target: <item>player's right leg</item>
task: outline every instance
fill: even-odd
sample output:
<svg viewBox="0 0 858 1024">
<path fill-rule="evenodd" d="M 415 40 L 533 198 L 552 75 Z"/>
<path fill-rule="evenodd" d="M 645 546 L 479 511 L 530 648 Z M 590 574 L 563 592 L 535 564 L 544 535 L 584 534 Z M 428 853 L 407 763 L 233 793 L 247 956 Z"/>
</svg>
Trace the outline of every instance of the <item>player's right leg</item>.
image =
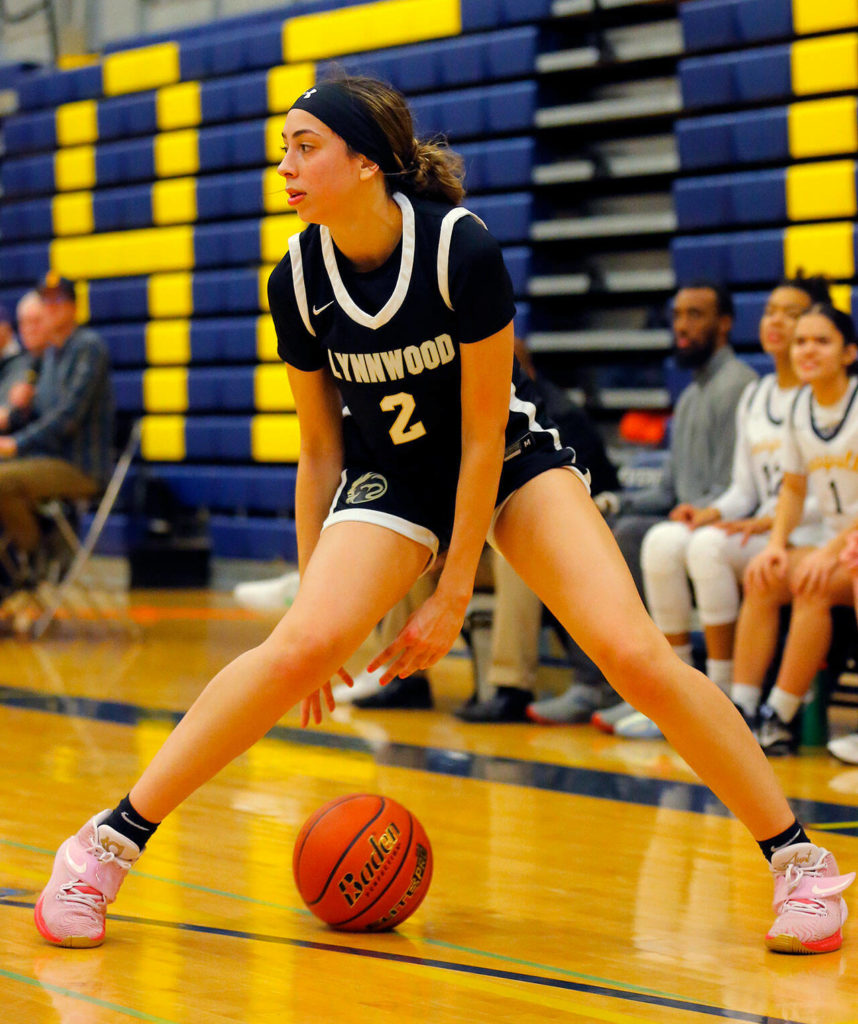
<svg viewBox="0 0 858 1024">
<path fill-rule="evenodd" d="M 305 571 L 296 600 L 269 637 L 258 646 L 238 656 L 211 680 L 153 759 L 129 794 L 131 805 L 143 821 L 158 823 L 203 783 L 268 732 L 290 707 L 325 684 L 366 638 L 386 611 L 404 597 L 425 567 L 430 554 L 426 546 L 383 527 L 364 522 L 340 522 L 324 530 Z M 50 943 L 67 946 L 94 946 L 103 941 L 105 911 L 140 851 L 132 826 L 120 832 L 106 823 L 109 811 L 96 816 L 58 849 L 52 876 L 36 905 L 36 927 Z"/>
</svg>

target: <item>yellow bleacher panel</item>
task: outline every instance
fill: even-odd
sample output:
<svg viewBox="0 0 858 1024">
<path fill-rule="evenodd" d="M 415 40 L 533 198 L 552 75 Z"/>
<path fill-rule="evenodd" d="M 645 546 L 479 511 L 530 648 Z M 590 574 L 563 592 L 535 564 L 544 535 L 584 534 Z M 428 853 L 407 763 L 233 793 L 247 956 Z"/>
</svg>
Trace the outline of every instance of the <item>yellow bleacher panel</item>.
<svg viewBox="0 0 858 1024">
<path fill-rule="evenodd" d="M 76 146 L 94 142 L 98 139 L 97 104 L 95 100 L 84 100 L 63 104 L 57 107 L 55 114 L 55 125 L 57 142 L 59 146 Z"/>
<path fill-rule="evenodd" d="M 794 165 L 787 168 L 786 183 L 787 215 L 790 220 L 814 220 L 839 217 L 855 217 L 856 211 L 855 162 L 850 160 L 839 160 L 830 162 Z"/>
<path fill-rule="evenodd" d="M 61 149 L 56 152 L 54 158 L 54 177 L 56 189 L 60 191 L 68 191 L 92 188 L 95 184 L 96 180 L 95 147 L 91 146 L 80 146 L 76 147 Z"/>
<path fill-rule="evenodd" d="M 797 0 L 793 0 L 792 5 L 793 26 L 796 34 L 800 35 L 858 26 L 858 0 Z"/>
<path fill-rule="evenodd" d="M 142 418 L 141 445 L 141 453 L 144 459 L 150 461 L 182 461 L 185 457 L 185 417 L 180 415 L 147 415 Z"/>
<path fill-rule="evenodd" d="M 93 196 L 90 191 L 55 195 L 52 199 L 52 224 L 54 236 L 73 235 L 84 235 L 91 234 L 94 230 Z"/>
<path fill-rule="evenodd" d="M 790 156 L 794 159 L 858 151 L 858 100 L 854 97 L 840 97 L 793 104 L 788 107 L 788 132 Z"/>
<path fill-rule="evenodd" d="M 190 317 L 193 312 L 193 275 L 186 272 L 169 274 L 153 274 L 148 278 L 148 309 L 150 317 L 163 318 Z"/>
<path fill-rule="evenodd" d="M 105 57 L 103 61 L 103 91 L 106 96 L 110 96 L 153 89 L 179 81 L 181 76 L 180 69 L 180 49 L 176 42 L 170 41 L 148 47 L 114 53 Z"/>
<path fill-rule="evenodd" d="M 290 212 L 290 207 L 288 206 L 284 180 L 277 172 L 276 167 L 271 166 L 264 169 L 262 173 L 261 186 L 265 212 L 271 214 L 285 213 Z"/>
<path fill-rule="evenodd" d="M 260 267 L 259 272 L 259 308 L 266 313 L 270 312 L 267 291 L 268 280 L 274 268 L 275 264 L 265 264 Z"/>
<path fill-rule="evenodd" d="M 154 141 L 154 152 L 155 172 L 158 177 L 171 177 L 183 175 L 196 174 L 199 169 L 199 156 L 198 133 L 197 129 L 187 129 L 156 135 Z"/>
<path fill-rule="evenodd" d="M 307 62 L 297 64 L 276 66 L 269 71 L 267 77 L 267 95 L 269 112 L 286 112 L 299 94 L 308 90 L 315 83 L 316 73 L 316 66 L 312 63 Z"/>
<path fill-rule="evenodd" d="M 787 276 L 794 276 L 800 271 L 807 275 L 824 274 L 831 278 L 850 278 L 854 276 L 854 258 L 853 243 L 854 225 L 849 222 L 837 222 L 829 224 L 816 224 L 787 227 L 784 233 L 784 265 Z"/>
<path fill-rule="evenodd" d="M 73 277 L 79 274 L 89 278 L 115 277 L 189 269 L 194 266 L 194 229 L 190 225 L 166 228 L 151 228 L 121 232 L 112 232 L 69 239 L 57 239 L 50 244 L 51 264 L 62 274 Z"/>
<path fill-rule="evenodd" d="M 793 92 L 798 95 L 807 95 L 858 88 L 858 33 L 848 33 L 794 42 L 791 47 L 791 76 Z"/>
<path fill-rule="evenodd" d="M 461 31 L 460 0 L 379 0 L 379 2 L 331 11 L 305 15 L 286 20 L 283 25 L 283 58 L 286 63 L 325 58 L 430 39 L 458 35 Z"/>
<path fill-rule="evenodd" d="M 276 169 L 281 161 L 283 155 L 282 150 L 283 143 L 282 134 L 284 123 L 284 118 L 282 114 L 278 114 L 266 118 L 264 129 L 266 161 Z"/>
<path fill-rule="evenodd" d="M 848 313 L 851 315 L 852 311 L 852 286 L 848 284 L 831 284 L 829 288 L 833 306 L 838 309 Z"/>
<path fill-rule="evenodd" d="M 254 401 L 255 409 L 260 412 L 271 412 L 294 411 L 296 406 L 289 382 L 287 367 L 281 363 L 269 363 L 255 368 L 254 375 Z"/>
<path fill-rule="evenodd" d="M 251 458 L 257 462 L 297 462 L 299 453 L 299 431 L 297 414 L 260 414 L 252 417 L 251 424 Z"/>
<path fill-rule="evenodd" d="M 89 283 L 85 280 L 79 280 L 75 282 L 76 308 L 76 314 L 78 323 L 87 323 L 90 318 L 89 289 Z"/>
<path fill-rule="evenodd" d="M 185 177 L 153 182 L 152 190 L 152 200 L 153 222 L 158 225 L 196 222 L 197 216 L 196 178 Z"/>
<path fill-rule="evenodd" d="M 159 131 L 167 131 L 200 125 L 202 117 L 200 82 L 192 81 L 163 87 L 156 91 L 156 123 Z"/>
<path fill-rule="evenodd" d="M 57 55 L 56 64 L 57 70 L 72 70 L 97 64 L 100 59 L 100 55 L 89 53 L 70 53 Z"/>
<path fill-rule="evenodd" d="M 280 358 L 277 349 L 277 339 L 273 321 L 270 315 L 264 314 L 257 318 L 256 336 L 257 348 L 257 357 L 259 361 L 265 363 L 278 362 Z"/>
<path fill-rule="evenodd" d="M 294 212 L 286 215 L 263 217 L 260 222 L 260 251 L 262 259 L 267 262 L 277 263 L 288 249 L 289 239 L 292 235 L 303 230 L 305 224 Z"/>
<path fill-rule="evenodd" d="M 186 412 L 188 408 L 188 371 L 186 367 L 158 367 L 147 369 L 143 372 L 143 404 L 146 413 L 173 413 Z"/>
<path fill-rule="evenodd" d="M 176 319 L 172 320 L 155 320 L 147 323 L 145 333 L 145 342 L 146 362 L 151 365 L 185 365 L 190 362 L 191 356 L 190 323 L 187 319 Z"/>
</svg>

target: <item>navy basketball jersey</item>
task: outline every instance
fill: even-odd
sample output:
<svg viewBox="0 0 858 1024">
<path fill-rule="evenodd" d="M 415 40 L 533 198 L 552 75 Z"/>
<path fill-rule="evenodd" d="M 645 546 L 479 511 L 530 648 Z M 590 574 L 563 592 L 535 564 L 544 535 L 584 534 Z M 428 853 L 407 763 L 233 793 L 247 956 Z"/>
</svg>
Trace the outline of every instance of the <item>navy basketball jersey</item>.
<svg viewBox="0 0 858 1024">
<path fill-rule="evenodd" d="M 327 368 L 337 383 L 345 409 L 346 463 L 402 479 L 431 476 L 439 486 L 455 486 L 461 456 L 460 346 L 491 336 L 509 323 L 514 313 L 512 289 L 498 244 L 476 217 L 463 208 L 409 198 L 398 192 L 394 197 L 402 212 L 402 239 L 388 260 L 376 270 L 358 274 L 336 249 L 327 227 L 311 225 L 290 240 L 289 252 L 269 277 L 269 297 L 281 358 L 303 371 Z M 535 391 L 517 367 L 510 389 L 510 413 L 507 426 L 507 457 L 515 457 L 516 446 L 541 428 L 537 421 Z M 543 439 L 559 452 L 563 450 L 555 430 L 547 430 Z"/>
</svg>

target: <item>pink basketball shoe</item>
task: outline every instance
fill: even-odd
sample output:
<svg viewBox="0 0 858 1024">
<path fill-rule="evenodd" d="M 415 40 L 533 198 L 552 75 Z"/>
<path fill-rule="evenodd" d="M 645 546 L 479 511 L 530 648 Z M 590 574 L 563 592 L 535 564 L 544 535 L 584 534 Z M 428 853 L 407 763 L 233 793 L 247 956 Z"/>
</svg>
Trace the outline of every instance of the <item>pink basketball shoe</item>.
<svg viewBox="0 0 858 1024">
<path fill-rule="evenodd" d="M 839 949 L 842 943 L 841 928 L 847 917 L 847 905 L 841 894 L 855 879 L 855 872 L 839 876 L 835 858 L 829 851 L 810 843 L 798 843 L 777 851 L 773 856 L 771 866 L 775 882 L 774 906 L 777 916 L 766 937 L 768 949 L 783 953 L 806 954 L 827 952 Z"/>
<path fill-rule="evenodd" d="M 55 945 L 78 948 L 98 946 L 104 941 L 106 906 L 113 901 L 129 869 L 140 854 L 138 846 L 118 832 L 102 823 L 111 812 L 107 809 L 89 821 L 79 832 L 62 843 L 56 855 L 51 878 L 37 901 L 34 914 L 36 926 L 43 937 Z"/>
</svg>

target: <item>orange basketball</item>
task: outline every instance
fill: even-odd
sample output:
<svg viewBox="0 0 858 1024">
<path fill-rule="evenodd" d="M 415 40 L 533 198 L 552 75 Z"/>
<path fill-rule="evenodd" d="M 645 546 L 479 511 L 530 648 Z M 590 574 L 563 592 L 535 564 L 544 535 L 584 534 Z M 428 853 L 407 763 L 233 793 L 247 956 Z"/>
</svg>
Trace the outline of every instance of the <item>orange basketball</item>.
<svg viewBox="0 0 858 1024">
<path fill-rule="evenodd" d="M 296 840 L 293 856 L 293 872 L 298 889 L 307 907 L 317 916 L 335 929 L 349 931 L 388 931 L 408 918 L 421 905 L 429 886 L 432 873 L 432 850 L 425 831 L 416 817 L 399 803 L 380 795 L 355 794 L 337 798 L 322 806 L 306 820 Z"/>
</svg>

